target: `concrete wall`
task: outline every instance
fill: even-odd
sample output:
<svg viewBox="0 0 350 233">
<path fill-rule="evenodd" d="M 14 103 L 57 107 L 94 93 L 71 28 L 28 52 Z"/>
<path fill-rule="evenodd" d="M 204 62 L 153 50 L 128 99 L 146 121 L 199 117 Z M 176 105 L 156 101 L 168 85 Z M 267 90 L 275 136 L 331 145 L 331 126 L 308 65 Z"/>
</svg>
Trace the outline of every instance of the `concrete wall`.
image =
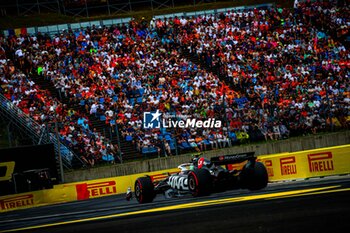
<svg viewBox="0 0 350 233">
<path fill-rule="evenodd" d="M 255 151 L 256 155 L 263 155 L 286 152 L 291 152 L 341 145 L 350 144 L 350 131 L 339 132 L 321 135 L 315 135 L 278 141 L 270 141 L 266 143 L 236 146 L 219 150 L 205 151 L 204 156 L 208 158 L 215 156 L 232 154 L 237 153 Z M 73 182 L 100 178 L 104 178 L 154 171 L 175 168 L 180 164 L 189 161 L 190 154 L 175 156 L 165 158 L 165 157 L 160 158 L 127 163 L 101 167 L 74 171 L 65 173 L 65 182 Z"/>
</svg>

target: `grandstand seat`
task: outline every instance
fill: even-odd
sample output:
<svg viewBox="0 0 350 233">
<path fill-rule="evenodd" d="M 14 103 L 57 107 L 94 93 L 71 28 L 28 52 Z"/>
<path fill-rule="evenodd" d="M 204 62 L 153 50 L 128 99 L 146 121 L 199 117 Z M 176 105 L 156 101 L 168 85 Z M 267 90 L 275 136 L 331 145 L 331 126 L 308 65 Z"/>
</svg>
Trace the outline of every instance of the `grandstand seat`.
<svg viewBox="0 0 350 233">
<path fill-rule="evenodd" d="M 138 97 L 137 99 L 137 103 L 142 103 L 143 99 L 142 97 Z"/>
<path fill-rule="evenodd" d="M 142 97 L 142 94 L 141 94 L 139 89 L 138 88 L 135 92 L 135 96 L 136 98 L 141 97 Z"/>
<path fill-rule="evenodd" d="M 131 135 L 127 135 L 125 138 L 125 140 L 129 142 L 133 140 L 133 137 Z"/>
<path fill-rule="evenodd" d="M 186 133 L 182 133 L 181 136 L 184 138 L 186 138 L 186 140 L 191 136 L 187 131 Z"/>
<path fill-rule="evenodd" d="M 229 132 L 228 134 L 229 138 L 234 139 L 238 138 L 237 137 L 235 133 L 233 132 Z"/>
<path fill-rule="evenodd" d="M 78 103 L 82 106 L 86 105 L 85 104 L 85 100 L 80 100 L 80 103 Z"/>
<path fill-rule="evenodd" d="M 156 153 L 158 151 L 157 148 L 153 147 L 149 147 L 149 153 Z"/>
<path fill-rule="evenodd" d="M 116 96 L 113 96 L 112 98 L 114 102 L 118 101 L 118 96 L 114 95 Z"/>
<path fill-rule="evenodd" d="M 153 147 L 143 147 L 142 150 L 142 154 L 148 154 L 157 153 L 158 152 L 157 148 Z"/>
<path fill-rule="evenodd" d="M 171 141 L 172 139 L 170 135 L 171 134 L 165 134 L 165 138 L 167 141 Z"/>
<path fill-rule="evenodd" d="M 182 142 L 179 146 L 179 147 L 181 150 L 182 151 L 187 151 L 193 148 L 191 146 L 188 142 Z"/>
<path fill-rule="evenodd" d="M 113 155 L 107 154 L 109 155 L 104 155 L 102 156 L 102 160 L 109 162 L 114 161 L 114 159 Z"/>
<path fill-rule="evenodd" d="M 106 116 L 104 115 L 100 115 L 100 121 L 106 121 Z"/>
<path fill-rule="evenodd" d="M 176 149 L 175 144 L 171 141 L 169 144 L 171 150 L 175 150 Z"/>
<path fill-rule="evenodd" d="M 247 102 L 248 101 L 247 97 L 242 97 L 240 98 L 243 104 Z"/>
<path fill-rule="evenodd" d="M 142 154 L 144 154 L 148 153 L 148 147 L 143 147 L 142 150 Z"/>
<path fill-rule="evenodd" d="M 204 144 L 208 146 L 209 145 L 211 145 L 210 141 L 207 139 L 205 139 L 203 140 Z"/>
</svg>

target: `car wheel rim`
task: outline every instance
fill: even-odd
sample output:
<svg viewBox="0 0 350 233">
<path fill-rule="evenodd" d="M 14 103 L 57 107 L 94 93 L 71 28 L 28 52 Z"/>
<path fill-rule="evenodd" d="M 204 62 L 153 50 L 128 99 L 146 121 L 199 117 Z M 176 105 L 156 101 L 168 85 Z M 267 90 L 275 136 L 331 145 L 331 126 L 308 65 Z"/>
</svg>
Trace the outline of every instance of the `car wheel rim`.
<svg viewBox="0 0 350 233">
<path fill-rule="evenodd" d="M 138 184 L 136 187 L 135 193 L 136 197 L 139 197 L 140 195 L 140 188 Z"/>
<path fill-rule="evenodd" d="M 195 181 L 192 177 L 190 180 L 189 178 L 189 186 L 190 190 L 195 190 L 196 184 L 195 186 Z"/>
</svg>

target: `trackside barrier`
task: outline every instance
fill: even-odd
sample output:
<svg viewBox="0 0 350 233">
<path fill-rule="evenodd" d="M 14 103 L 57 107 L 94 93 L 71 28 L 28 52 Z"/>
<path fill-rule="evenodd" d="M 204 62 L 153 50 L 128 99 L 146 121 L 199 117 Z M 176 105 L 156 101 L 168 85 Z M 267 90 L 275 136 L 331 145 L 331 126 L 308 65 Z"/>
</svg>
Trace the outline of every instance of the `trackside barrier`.
<svg viewBox="0 0 350 233">
<path fill-rule="evenodd" d="M 154 180 L 160 180 L 165 178 L 170 172 L 170 174 L 178 172 L 178 168 L 153 172 L 147 173 L 142 173 L 126 176 L 115 177 L 79 182 L 56 185 L 52 189 L 23 193 L 14 195 L 0 196 L 0 212 L 22 209 L 44 205 L 89 199 L 125 193 L 128 187 L 133 187 L 136 179 L 141 176 L 149 175 Z"/>
<path fill-rule="evenodd" d="M 95 198 L 125 193 L 128 187 L 134 188 L 134 183 L 137 178 L 142 176 L 149 175 L 153 181 L 164 179 L 169 174 L 179 172 L 178 168 L 145 173 L 141 173 L 132 175 L 92 180 L 56 185 L 52 189 L 25 193 L 0 197 L 0 212 L 33 207 L 43 205 Z M 343 146 L 339 146 L 289 153 L 284 153 L 259 156 L 257 160 L 263 162 L 267 169 L 269 177 L 269 182 L 283 181 L 335 175 L 350 174 L 350 145 Z M 244 163 L 238 165 L 236 164 L 231 166 L 231 170 Z"/>
<path fill-rule="evenodd" d="M 76 195 L 73 188 L 69 188 L 63 187 L 58 188 L 54 187 L 54 189 L 43 190 L 12 195 L 4 196 L 0 197 L 0 212 L 27 208 L 57 203 L 61 203 L 69 201 L 73 201 L 76 200 Z"/>
<path fill-rule="evenodd" d="M 259 156 L 259 160 L 263 162 L 268 172 L 270 182 L 292 180 L 326 176 L 348 174 L 350 173 L 350 145 L 343 145 L 345 146 L 340 146 L 317 149 L 290 153 L 284 153 L 280 154 Z"/>
</svg>

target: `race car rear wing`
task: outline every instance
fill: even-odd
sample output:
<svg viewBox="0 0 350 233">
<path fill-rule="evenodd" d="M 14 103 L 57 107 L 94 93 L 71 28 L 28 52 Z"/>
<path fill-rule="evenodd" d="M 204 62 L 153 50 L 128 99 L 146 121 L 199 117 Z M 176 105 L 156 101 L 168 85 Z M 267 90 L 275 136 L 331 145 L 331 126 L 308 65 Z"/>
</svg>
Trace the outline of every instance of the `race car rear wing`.
<svg viewBox="0 0 350 233">
<path fill-rule="evenodd" d="M 217 165 L 225 165 L 229 164 L 240 163 L 248 160 L 251 161 L 255 161 L 256 159 L 255 155 L 254 157 L 255 152 L 248 152 L 246 153 L 241 153 L 230 155 L 213 157 L 211 158 L 211 162 Z"/>
</svg>

